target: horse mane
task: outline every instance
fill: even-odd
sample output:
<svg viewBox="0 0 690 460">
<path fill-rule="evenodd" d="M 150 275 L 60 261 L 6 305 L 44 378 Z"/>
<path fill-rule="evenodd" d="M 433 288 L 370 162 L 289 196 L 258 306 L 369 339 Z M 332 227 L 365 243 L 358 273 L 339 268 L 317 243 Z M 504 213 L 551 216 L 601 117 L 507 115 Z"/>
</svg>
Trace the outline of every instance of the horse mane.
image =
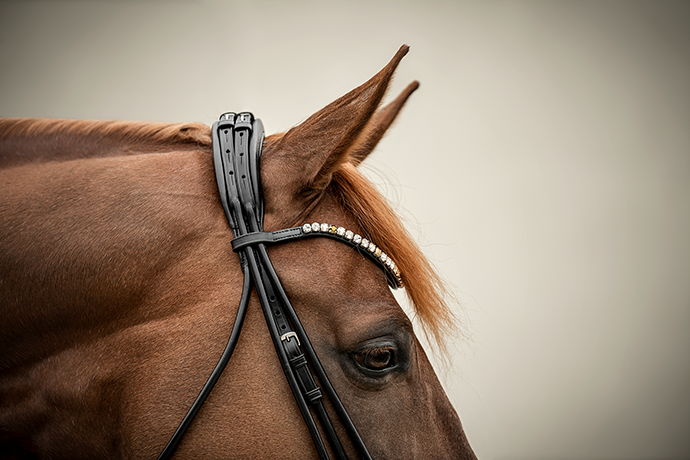
<svg viewBox="0 0 690 460">
<path fill-rule="evenodd" d="M 126 155 L 181 150 L 210 149 L 212 142 L 209 126 L 203 123 L 181 123 L 48 119 L 15 119 L 0 120 L 0 143 L 17 143 L 24 139 L 30 141 L 33 148 L 19 152 L 6 148 L 0 149 L 0 168 L 35 162 L 60 161 L 83 158 Z M 330 187 L 339 203 L 359 222 L 365 236 L 374 242 L 394 260 L 401 272 L 406 292 L 427 335 L 432 337 L 435 343 L 443 349 L 445 334 L 455 327 L 455 318 L 448 305 L 452 295 L 441 278 L 404 227 L 402 221 L 387 201 L 374 185 L 359 172 L 354 164 L 345 162 L 333 174 Z M 268 136 L 266 143 L 275 142 L 282 134 Z"/>
<path fill-rule="evenodd" d="M 352 163 L 344 163 L 333 175 L 333 180 L 330 186 L 341 205 L 353 216 L 357 219 L 366 237 L 377 244 L 382 250 L 394 260 L 401 273 L 406 294 L 411 301 L 425 333 L 444 353 L 446 334 L 456 328 L 456 319 L 448 304 L 455 301 L 452 292 L 405 228 L 400 218 L 385 198 L 368 179 L 363 176 Z"/>
<path fill-rule="evenodd" d="M 100 157 L 131 155 L 173 150 L 191 150 L 211 146 L 211 139 L 208 126 L 202 123 L 179 123 L 85 120 L 34 118 L 7 118 L 0 121 L 0 168 L 4 168 L 26 164 Z"/>
</svg>

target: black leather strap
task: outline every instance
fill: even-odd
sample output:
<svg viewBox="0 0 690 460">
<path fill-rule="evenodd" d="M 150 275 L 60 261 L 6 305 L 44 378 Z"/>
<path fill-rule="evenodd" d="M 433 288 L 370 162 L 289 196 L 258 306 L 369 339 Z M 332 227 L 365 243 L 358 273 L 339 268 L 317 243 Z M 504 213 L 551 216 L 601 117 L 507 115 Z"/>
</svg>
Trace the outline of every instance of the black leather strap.
<svg viewBox="0 0 690 460">
<path fill-rule="evenodd" d="M 232 247 L 234 252 L 238 252 L 248 246 L 261 243 L 262 244 L 274 244 L 301 239 L 304 235 L 302 230 L 299 226 L 294 228 L 286 229 L 274 232 L 259 232 L 251 233 L 237 237 L 231 242 Z"/>
</svg>

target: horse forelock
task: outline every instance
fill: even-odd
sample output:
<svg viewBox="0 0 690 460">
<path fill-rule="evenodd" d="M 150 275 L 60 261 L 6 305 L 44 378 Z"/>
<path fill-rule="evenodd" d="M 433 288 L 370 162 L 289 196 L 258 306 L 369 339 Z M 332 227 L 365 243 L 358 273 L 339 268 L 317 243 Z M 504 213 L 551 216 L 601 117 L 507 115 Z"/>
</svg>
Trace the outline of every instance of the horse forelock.
<svg viewBox="0 0 690 460">
<path fill-rule="evenodd" d="M 111 156 L 132 155 L 162 151 L 198 149 L 200 147 L 207 148 L 211 146 L 210 128 L 201 122 L 181 123 L 84 120 L 37 118 L 9 118 L 0 120 L 0 169 L 25 164 Z"/>
<path fill-rule="evenodd" d="M 359 172 L 353 164 L 346 163 L 335 172 L 330 187 L 343 208 L 357 220 L 366 236 L 394 260 L 401 272 L 406 294 L 412 302 L 414 310 L 426 333 L 442 351 L 446 350 L 445 339 L 448 333 L 457 329 L 457 321 L 448 304 L 455 302 L 455 298 L 445 282 L 405 228 L 401 219 L 374 185 Z"/>
</svg>

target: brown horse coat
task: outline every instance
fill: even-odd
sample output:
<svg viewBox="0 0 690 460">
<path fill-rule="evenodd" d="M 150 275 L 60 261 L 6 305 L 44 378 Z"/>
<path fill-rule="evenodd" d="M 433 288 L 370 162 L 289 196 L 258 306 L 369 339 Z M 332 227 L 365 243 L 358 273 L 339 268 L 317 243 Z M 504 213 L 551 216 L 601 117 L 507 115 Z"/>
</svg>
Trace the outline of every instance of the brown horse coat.
<svg viewBox="0 0 690 460">
<path fill-rule="evenodd" d="M 0 312 L 0 458 L 82 459 L 91 458 L 155 458 L 172 434 L 221 354 L 235 316 L 243 279 L 236 256 L 230 249 L 231 234 L 221 208 L 213 171 L 209 128 L 205 125 L 10 119 L 0 122 Z M 314 239 L 269 248 L 271 259 L 329 375 L 374 458 L 474 458 L 458 418 L 412 330 L 411 324 L 393 297 L 379 268 L 350 248 L 332 240 Z M 450 322 L 441 282 L 388 205 L 356 168 L 374 148 L 418 84 L 413 83 L 390 105 L 378 109 L 394 71 L 407 50 L 404 46 L 389 64 L 369 81 L 331 104 L 286 133 L 267 137 L 262 162 L 267 232 L 314 221 L 334 223 L 369 237 L 396 261 L 416 311 L 432 336 L 440 337 Z M 175 458 L 316 458 L 314 448 L 280 369 L 255 294 L 238 345 L 228 367 L 180 445 Z M 391 365 L 379 373 L 367 368 L 367 353 L 392 358 Z"/>
</svg>

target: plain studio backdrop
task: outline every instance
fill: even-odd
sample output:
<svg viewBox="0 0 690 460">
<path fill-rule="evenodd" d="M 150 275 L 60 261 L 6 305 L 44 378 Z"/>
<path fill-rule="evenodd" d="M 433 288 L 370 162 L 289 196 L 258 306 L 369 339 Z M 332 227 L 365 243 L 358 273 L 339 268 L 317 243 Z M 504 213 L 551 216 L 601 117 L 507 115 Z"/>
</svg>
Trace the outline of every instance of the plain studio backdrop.
<svg viewBox="0 0 690 460">
<path fill-rule="evenodd" d="M 213 122 L 223 111 L 253 111 L 271 133 L 285 130 L 374 75 L 404 42 L 412 47 L 398 72 L 389 97 L 417 78 L 422 84 L 368 163 L 369 175 L 394 202 L 437 267 L 457 288 L 465 330 L 458 332 L 449 367 L 438 362 L 439 373 L 480 459 L 690 459 L 690 2 L 395 1 L 121 1 L 0 1 L 0 115 L 81 118 Z"/>
</svg>

